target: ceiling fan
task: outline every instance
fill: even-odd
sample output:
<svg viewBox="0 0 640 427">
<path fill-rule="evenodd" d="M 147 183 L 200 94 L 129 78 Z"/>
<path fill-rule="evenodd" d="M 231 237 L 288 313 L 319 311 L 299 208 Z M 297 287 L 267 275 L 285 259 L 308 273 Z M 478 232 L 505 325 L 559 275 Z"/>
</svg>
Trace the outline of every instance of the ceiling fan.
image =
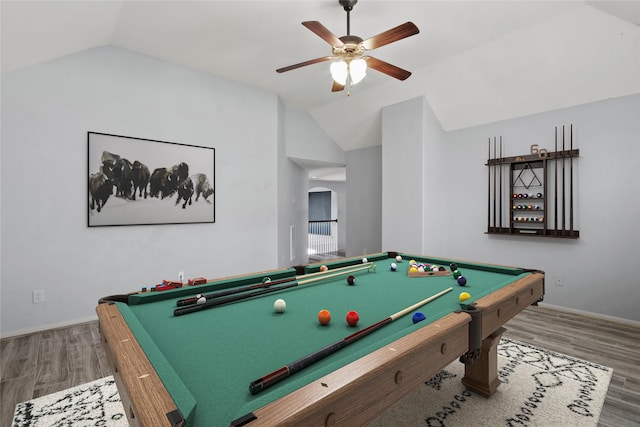
<svg viewBox="0 0 640 427">
<path fill-rule="evenodd" d="M 405 80 L 410 76 L 411 72 L 366 54 L 371 50 L 419 33 L 417 26 L 410 21 L 365 40 L 357 36 L 350 35 L 350 13 L 357 0 L 339 0 L 339 4 L 343 7 L 347 14 L 347 35 L 338 37 L 318 21 L 306 21 L 301 24 L 309 29 L 332 46 L 332 56 L 325 56 L 285 67 L 275 70 L 280 73 L 322 62 L 334 60 L 330 68 L 333 80 L 332 92 L 342 91 L 346 85 L 354 85 L 363 79 L 366 73 L 367 66 L 378 71 L 400 80 Z"/>
</svg>

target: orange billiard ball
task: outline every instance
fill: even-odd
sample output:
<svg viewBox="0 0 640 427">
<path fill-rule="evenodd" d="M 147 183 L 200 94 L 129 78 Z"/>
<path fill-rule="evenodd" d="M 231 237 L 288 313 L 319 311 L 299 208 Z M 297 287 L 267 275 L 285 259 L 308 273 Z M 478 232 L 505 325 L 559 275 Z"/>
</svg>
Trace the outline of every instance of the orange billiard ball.
<svg viewBox="0 0 640 427">
<path fill-rule="evenodd" d="M 328 267 L 326 265 L 322 265 L 319 270 L 321 271 L 319 272 L 324 272 L 328 270 Z"/>
<path fill-rule="evenodd" d="M 330 323 L 331 319 L 331 314 L 328 310 L 324 309 L 322 309 L 318 314 L 318 320 L 321 325 L 327 325 Z"/>
</svg>

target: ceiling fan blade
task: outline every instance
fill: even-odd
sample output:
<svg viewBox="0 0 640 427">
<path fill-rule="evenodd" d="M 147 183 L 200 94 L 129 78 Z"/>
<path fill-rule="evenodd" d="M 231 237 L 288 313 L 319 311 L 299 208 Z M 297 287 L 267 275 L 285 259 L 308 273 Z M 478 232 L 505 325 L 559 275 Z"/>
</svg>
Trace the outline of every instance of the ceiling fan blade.
<svg viewBox="0 0 640 427">
<path fill-rule="evenodd" d="M 419 33 L 419 30 L 417 26 L 411 22 L 407 22 L 403 24 L 379 34 L 363 41 L 362 44 L 367 50 L 371 50 Z"/>
<path fill-rule="evenodd" d="M 335 81 L 333 81 L 332 90 L 330 91 L 334 92 L 338 92 L 344 90 L 345 86 Z"/>
<path fill-rule="evenodd" d="M 306 21 L 301 24 L 306 27 L 324 40 L 332 46 L 335 47 L 340 47 L 345 44 L 335 35 L 322 24 L 318 21 Z"/>
<path fill-rule="evenodd" d="M 296 64 L 280 68 L 276 70 L 276 72 L 281 73 L 295 69 L 314 64 L 327 61 L 334 59 L 334 57 L 332 56 L 325 56 L 327 57 L 322 57 L 310 60 Z"/>
<path fill-rule="evenodd" d="M 368 67 L 369 67 L 383 73 L 400 80 L 406 80 L 410 75 L 411 77 L 411 72 L 398 67 L 386 62 L 370 56 L 362 58 L 366 60 Z"/>
</svg>

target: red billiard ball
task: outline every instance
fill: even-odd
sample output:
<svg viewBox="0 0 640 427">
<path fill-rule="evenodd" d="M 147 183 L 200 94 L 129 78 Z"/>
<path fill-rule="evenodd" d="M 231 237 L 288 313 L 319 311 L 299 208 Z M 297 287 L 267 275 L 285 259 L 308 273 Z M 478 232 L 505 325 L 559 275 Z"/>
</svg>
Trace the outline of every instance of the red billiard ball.
<svg viewBox="0 0 640 427">
<path fill-rule="evenodd" d="M 349 275 L 347 278 L 347 281 L 348 285 L 353 285 L 355 284 L 355 280 L 356 280 L 354 276 L 353 275 Z"/>
<path fill-rule="evenodd" d="M 355 310 L 354 312 L 353 310 L 348 312 L 346 316 L 346 320 L 349 326 L 356 326 L 359 320 L 359 315 Z"/>
</svg>

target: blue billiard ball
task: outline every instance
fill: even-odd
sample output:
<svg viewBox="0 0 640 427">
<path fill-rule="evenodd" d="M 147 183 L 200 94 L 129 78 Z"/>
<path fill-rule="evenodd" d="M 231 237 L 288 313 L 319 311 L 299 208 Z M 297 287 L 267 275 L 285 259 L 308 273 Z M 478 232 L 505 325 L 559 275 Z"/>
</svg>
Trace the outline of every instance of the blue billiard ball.
<svg viewBox="0 0 640 427">
<path fill-rule="evenodd" d="M 465 286 L 467 282 L 466 278 L 463 276 L 459 276 L 461 277 L 458 277 L 457 281 L 460 286 Z"/>
<path fill-rule="evenodd" d="M 417 312 L 413 314 L 412 319 L 413 323 L 415 324 L 426 319 L 425 315 L 421 312 Z"/>
</svg>

